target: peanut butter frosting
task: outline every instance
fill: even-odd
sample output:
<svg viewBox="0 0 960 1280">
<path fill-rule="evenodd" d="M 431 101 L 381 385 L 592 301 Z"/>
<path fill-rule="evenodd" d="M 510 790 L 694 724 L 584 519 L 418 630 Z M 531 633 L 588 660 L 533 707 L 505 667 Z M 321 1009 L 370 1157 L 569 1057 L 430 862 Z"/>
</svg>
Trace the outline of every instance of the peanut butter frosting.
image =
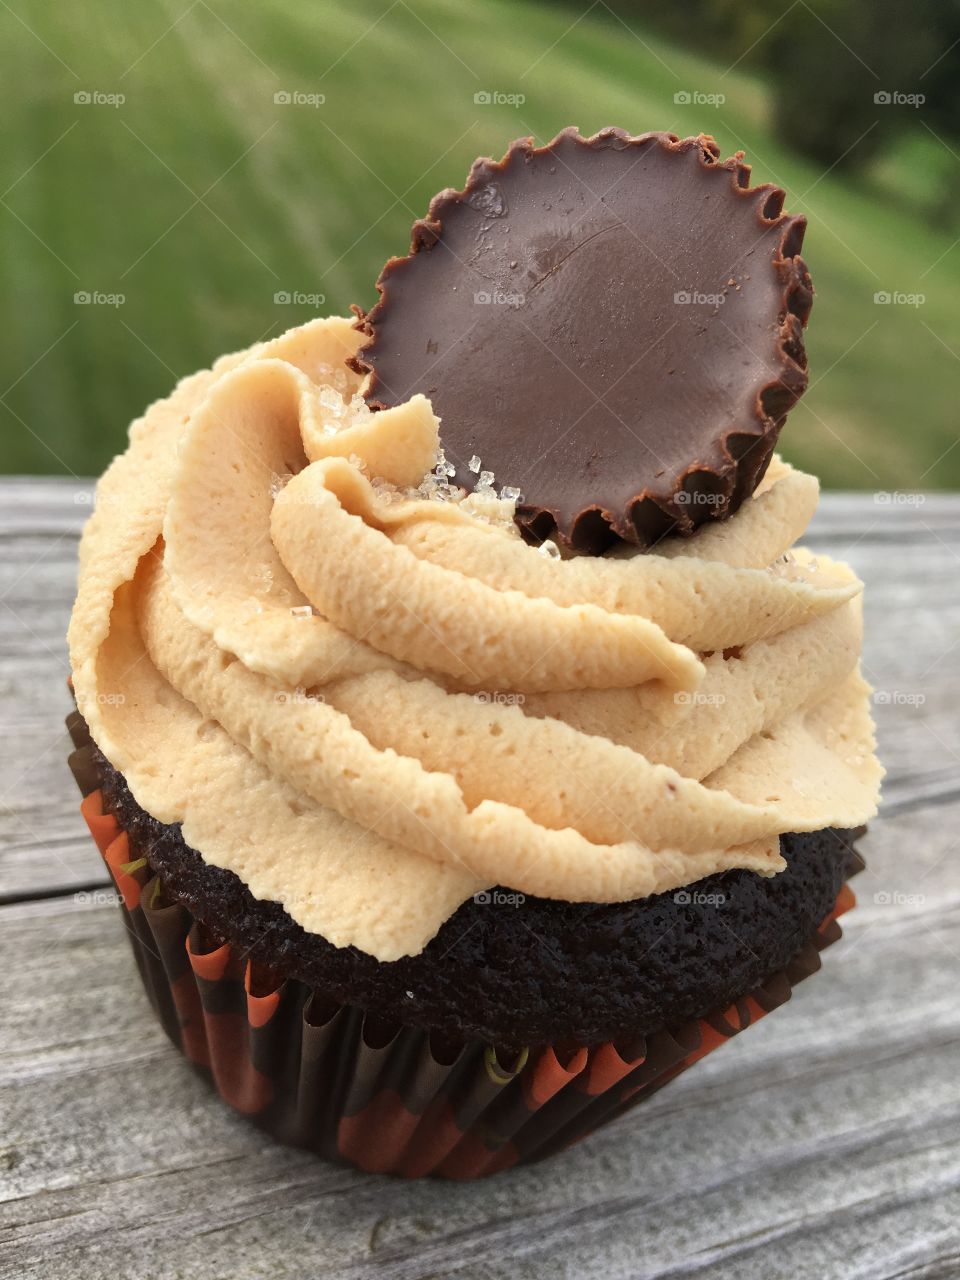
<svg viewBox="0 0 960 1280">
<path fill-rule="evenodd" d="M 448 483 L 438 420 L 424 395 L 373 414 L 362 401 L 362 379 L 344 365 L 362 339 L 346 318 L 314 321 L 184 380 L 131 427 L 129 448 L 104 474 L 81 546 L 79 588 L 69 634 L 75 693 L 95 742 L 126 779 L 138 803 L 163 823 L 182 823 L 184 839 L 210 863 L 237 873 L 256 897 L 278 901 L 305 929 L 387 961 L 419 952 L 464 899 L 491 886 L 568 901 L 623 901 L 675 889 L 731 867 L 771 876 L 782 868 L 781 833 L 860 825 L 875 813 L 880 779 L 865 683 L 860 673 L 861 584 L 848 567 L 795 547 L 816 507 L 818 482 L 775 459 L 759 489 L 731 519 L 644 553 L 561 557 L 554 546 L 527 546 L 512 521 L 512 503 L 487 482 L 468 498 Z"/>
</svg>

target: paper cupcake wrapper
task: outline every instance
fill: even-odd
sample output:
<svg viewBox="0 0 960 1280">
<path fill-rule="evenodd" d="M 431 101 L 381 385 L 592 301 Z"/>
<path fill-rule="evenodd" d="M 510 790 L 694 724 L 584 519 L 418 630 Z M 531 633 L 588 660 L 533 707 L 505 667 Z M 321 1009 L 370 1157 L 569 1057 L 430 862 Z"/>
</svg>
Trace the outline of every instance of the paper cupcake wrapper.
<svg viewBox="0 0 960 1280">
<path fill-rule="evenodd" d="M 292 978 L 277 983 L 233 945 L 212 940 L 186 907 L 175 901 L 111 814 L 105 812 L 85 724 L 77 714 L 67 721 L 78 748 L 69 760 L 84 798 L 80 808 L 116 885 L 138 969 L 151 1004 L 172 1043 L 210 1079 L 223 1100 L 275 1138 L 369 1172 L 471 1179 L 553 1155 L 640 1103 L 701 1058 L 789 999 L 793 986 L 820 968 L 819 952 L 841 936 L 837 917 L 855 904 L 847 885 L 815 935 L 786 968 L 729 1006 L 624 1046 L 611 1043 L 590 1047 L 535 1046 L 511 1056 L 477 1041 L 450 1045 L 422 1029 L 366 1014 Z"/>
</svg>

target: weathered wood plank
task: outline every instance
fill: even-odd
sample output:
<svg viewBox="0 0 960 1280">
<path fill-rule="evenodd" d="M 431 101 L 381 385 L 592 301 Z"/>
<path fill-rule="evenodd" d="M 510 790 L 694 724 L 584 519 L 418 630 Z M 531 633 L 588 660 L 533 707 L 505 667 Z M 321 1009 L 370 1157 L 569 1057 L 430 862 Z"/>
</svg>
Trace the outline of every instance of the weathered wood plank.
<svg viewBox="0 0 960 1280">
<path fill-rule="evenodd" d="M 70 705 L 66 685 L 69 669 L 64 638 L 75 588 L 77 543 L 82 526 L 89 513 L 92 486 L 63 481 L 3 480 L 0 484 L 0 719 L 5 729 L 0 738 L 0 900 L 105 882 L 102 864 L 78 820 L 76 792 L 65 765 L 69 741 L 62 724 Z"/>
<path fill-rule="evenodd" d="M 880 696 L 876 708 L 888 776 L 885 811 L 864 844 L 869 869 L 855 882 L 861 907 L 844 921 L 845 940 L 825 955 L 825 972 L 800 988 L 790 1005 L 717 1053 L 626 1120 L 594 1136 L 568 1157 L 473 1185 L 410 1184 L 341 1171 L 272 1144 L 217 1103 L 156 1029 L 132 967 L 119 913 L 104 900 L 105 876 L 79 821 L 59 723 L 68 706 L 63 636 L 73 590 L 76 536 L 89 506 L 67 482 L 0 482 L 0 700 L 6 732 L 0 739 L 0 892 L 9 903 L 0 907 L 0 1116 L 0 1277 L 194 1277 L 529 1277 L 708 1277 L 712 1280 L 953 1278 L 960 1273 L 960 1079 L 955 1067 L 960 1034 L 960 798 L 960 497 L 876 503 L 870 495 L 827 495 L 808 542 L 819 551 L 850 559 L 867 584 L 867 671 Z"/>
<path fill-rule="evenodd" d="M 19 1277 L 181 1275 L 367 1275 L 375 1262 L 390 1276 L 466 1275 L 833 1276 L 888 1276 L 957 1244 L 953 1214 L 960 1208 L 960 1106 L 954 1065 L 960 1038 L 960 1010 L 953 994 L 960 954 L 960 903 L 893 909 L 885 926 L 876 907 L 851 918 L 845 943 L 825 956 L 826 972 L 799 989 L 791 1005 L 722 1050 L 623 1123 L 589 1139 L 576 1154 L 467 1188 L 369 1179 L 278 1148 L 226 1112 L 156 1031 L 129 964 L 118 913 L 107 906 L 58 900 L 4 908 L 0 951 L 3 1005 L 11 1033 L 0 1064 L 6 1131 L 4 1228 Z M 55 964 L 59 979 L 39 993 L 28 977 Z"/>
</svg>

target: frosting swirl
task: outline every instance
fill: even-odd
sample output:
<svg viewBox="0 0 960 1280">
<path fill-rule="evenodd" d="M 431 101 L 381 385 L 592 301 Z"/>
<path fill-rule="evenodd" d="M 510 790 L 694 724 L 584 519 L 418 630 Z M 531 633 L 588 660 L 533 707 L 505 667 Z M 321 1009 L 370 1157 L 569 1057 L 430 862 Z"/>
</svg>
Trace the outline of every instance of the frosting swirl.
<svg viewBox="0 0 960 1280">
<path fill-rule="evenodd" d="M 775 461 L 759 491 L 732 519 L 645 554 L 551 560 L 519 539 L 506 504 L 431 500 L 416 489 L 437 458 L 439 423 L 423 395 L 373 415 L 359 401 L 360 379 L 343 366 L 360 340 L 348 319 L 315 321 L 187 379 L 132 426 L 128 451 L 105 473 L 81 548 L 80 587 L 69 634 L 75 691 L 96 741 L 155 818 L 183 824 L 184 838 L 210 862 L 237 872 L 257 897 L 279 900 L 304 928 L 387 961 L 419 951 L 464 898 L 496 883 L 528 894 L 584 901 L 625 900 L 676 888 L 728 867 L 776 873 L 781 832 L 860 824 L 875 812 L 879 779 L 865 685 L 859 673 L 861 585 L 846 566 L 791 550 L 817 505 L 817 482 Z"/>
</svg>

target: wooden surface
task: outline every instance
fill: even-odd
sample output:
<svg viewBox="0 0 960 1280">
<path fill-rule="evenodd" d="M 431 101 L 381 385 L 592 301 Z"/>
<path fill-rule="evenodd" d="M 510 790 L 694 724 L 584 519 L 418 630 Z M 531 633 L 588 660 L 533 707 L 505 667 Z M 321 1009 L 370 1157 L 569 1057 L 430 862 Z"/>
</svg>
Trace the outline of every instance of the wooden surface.
<svg viewBox="0 0 960 1280">
<path fill-rule="evenodd" d="M 960 496 L 878 501 L 871 495 L 828 495 L 807 542 L 851 561 L 867 583 L 866 672 L 877 690 L 882 755 L 889 769 L 884 810 L 863 846 L 869 869 L 855 883 L 861 906 L 844 920 L 845 939 L 826 953 L 823 972 L 798 989 L 791 1003 L 716 1053 L 627 1118 L 553 1161 L 476 1184 L 408 1183 L 353 1174 L 275 1145 L 226 1110 L 162 1037 L 141 991 L 106 877 L 77 812 L 78 796 L 65 764 L 66 658 L 63 640 L 73 589 L 77 535 L 89 508 L 90 489 L 66 482 L 0 481 L 0 896 L 0 1277 L 248 1279 L 252 1277 L 525 1278 L 709 1277 L 713 1280 L 907 1280 L 960 1275 Z"/>
</svg>

